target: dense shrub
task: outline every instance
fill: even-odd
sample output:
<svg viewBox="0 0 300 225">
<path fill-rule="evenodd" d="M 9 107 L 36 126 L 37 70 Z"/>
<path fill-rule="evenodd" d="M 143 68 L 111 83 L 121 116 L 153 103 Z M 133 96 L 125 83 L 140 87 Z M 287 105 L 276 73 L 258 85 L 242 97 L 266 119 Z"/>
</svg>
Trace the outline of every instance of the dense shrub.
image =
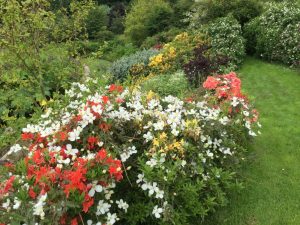
<svg viewBox="0 0 300 225">
<path fill-rule="evenodd" d="M 34 113 L 38 113 L 53 96 L 55 92 L 63 93 L 64 89 L 69 87 L 70 82 L 81 80 L 81 71 L 82 67 L 80 61 L 77 57 L 77 46 L 75 41 L 85 39 L 85 20 L 93 4 L 90 0 L 79 1 L 73 0 L 67 9 L 61 8 L 57 11 L 53 12 L 49 1 L 42 0 L 24 1 L 10 0 L 12 1 L 2 1 L 0 5 L 0 19 L 1 23 L 0 30 L 0 69 L 1 73 L 0 80 L 0 150 L 11 141 L 15 141 L 18 128 L 24 123 L 25 119 L 31 118 Z"/>
<path fill-rule="evenodd" d="M 216 18 L 225 17 L 231 14 L 242 26 L 249 21 L 254 18 L 261 14 L 262 4 L 259 0 L 205 0 L 203 1 L 198 1 L 195 5 L 193 10 L 190 15 L 190 20 L 192 27 L 196 27 L 200 24 L 204 24 L 212 21 L 216 19 Z"/>
<path fill-rule="evenodd" d="M 227 57 L 223 56 L 215 56 L 211 57 L 208 53 L 210 46 L 206 45 L 202 45 L 194 49 L 194 58 L 191 59 L 188 63 L 184 65 L 184 71 L 190 84 L 195 87 L 199 87 L 201 83 L 203 83 L 207 76 L 212 75 L 212 74 L 217 72 L 220 68 L 225 67 L 228 63 L 229 61 Z"/>
<path fill-rule="evenodd" d="M 166 44 L 158 46 L 161 50 L 160 54 L 158 54 L 150 58 L 150 61 L 147 69 L 154 73 L 161 73 L 168 72 L 166 73 L 174 72 L 183 68 L 183 65 L 189 61 L 193 57 L 194 51 L 193 51 L 196 46 L 202 45 L 208 42 L 204 36 L 204 35 L 197 33 L 190 33 L 184 32 L 179 34 L 170 42 Z"/>
<path fill-rule="evenodd" d="M 148 36 L 152 36 L 168 28 L 169 27 L 173 11 L 171 7 L 167 1 L 163 0 L 155 0 L 151 1 L 145 0 L 135 0 L 130 11 L 127 15 L 125 22 L 125 33 L 130 39 L 136 45 L 140 46 L 143 42 Z"/>
<path fill-rule="evenodd" d="M 24 151 L 26 158 L 14 164 L 7 164 L 1 168 L 0 203 L 0 223 L 53 224 L 75 224 L 84 223 L 89 224 L 104 223 L 108 225 L 119 224 L 149 224 L 153 225 L 178 224 L 194 224 L 218 206 L 224 204 L 227 193 L 236 182 L 234 174 L 236 163 L 243 155 L 244 150 L 241 139 L 256 135 L 257 115 L 241 92 L 241 84 L 235 73 L 208 78 L 203 87 L 208 90 L 204 101 L 184 101 L 172 96 L 160 97 L 152 92 L 146 94 L 124 91 L 121 86 L 109 85 L 106 90 L 94 90 L 89 86 L 77 83 L 67 93 L 70 100 L 67 107 L 45 113 L 38 125 L 28 125 L 23 129 L 22 140 L 27 143 L 23 145 L 18 144 L 11 147 L 11 153 Z"/>
<path fill-rule="evenodd" d="M 157 47 L 166 43 L 170 42 L 179 34 L 183 32 L 182 29 L 176 28 L 171 28 L 170 30 L 161 32 L 153 36 L 149 37 L 148 36 L 142 44 L 141 47 L 148 49 L 148 48 Z"/>
<path fill-rule="evenodd" d="M 229 64 L 228 69 L 232 71 L 236 69 L 237 67 L 242 61 L 245 55 L 245 41 L 242 35 L 241 25 L 239 24 L 237 20 L 230 16 L 228 17 L 220 18 L 208 24 L 204 29 L 207 33 L 210 38 L 210 43 L 212 47 L 212 54 L 219 55 L 223 55 L 229 58 L 230 63 Z"/>
<path fill-rule="evenodd" d="M 245 29 L 245 34 L 247 41 L 248 51 L 253 53 L 253 52 L 262 57 L 269 60 L 279 61 L 291 65 L 299 65 L 300 57 L 300 6 L 295 4 L 287 3 L 271 3 L 266 11 L 259 17 L 250 22 Z"/>
<path fill-rule="evenodd" d="M 142 50 L 128 56 L 125 56 L 114 62 L 112 66 L 111 67 L 110 72 L 112 75 L 114 80 L 124 81 L 128 75 L 129 75 L 130 71 L 134 65 L 138 65 L 142 67 L 143 67 L 147 66 L 149 62 L 149 58 L 157 54 L 158 54 L 158 50 L 152 49 L 148 49 L 150 50 Z"/>
<path fill-rule="evenodd" d="M 182 71 L 177 71 L 177 72 L 170 74 L 160 74 L 152 77 L 150 76 L 138 83 L 141 87 L 142 92 L 147 92 L 152 91 L 160 95 L 161 96 L 166 96 L 171 95 L 179 97 L 183 97 L 188 91 L 189 89 L 189 85 L 185 75 Z"/>
<path fill-rule="evenodd" d="M 108 6 L 104 5 L 98 5 L 100 6 L 96 6 L 91 10 L 90 10 L 89 14 L 86 20 L 86 27 L 88 35 L 90 39 L 95 39 L 106 40 L 111 39 L 113 35 L 112 32 L 107 29 L 109 24 L 109 18 L 108 16 L 110 9 Z"/>
</svg>

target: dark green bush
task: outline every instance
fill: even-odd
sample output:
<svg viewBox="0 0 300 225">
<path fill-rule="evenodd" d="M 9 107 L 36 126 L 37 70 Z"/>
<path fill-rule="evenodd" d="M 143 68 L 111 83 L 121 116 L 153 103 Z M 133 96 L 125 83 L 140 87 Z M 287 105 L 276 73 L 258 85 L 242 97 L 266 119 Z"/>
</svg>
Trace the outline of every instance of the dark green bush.
<svg viewBox="0 0 300 225">
<path fill-rule="evenodd" d="M 110 9 L 108 6 L 104 5 L 99 5 L 94 8 L 90 11 L 86 21 L 86 27 L 89 38 L 90 39 L 97 39 L 106 40 L 111 38 L 112 34 L 110 35 L 111 32 L 107 30 L 108 25 L 109 21 L 108 12 L 109 14 Z"/>
<path fill-rule="evenodd" d="M 228 16 L 230 13 L 242 26 L 253 18 L 257 17 L 261 13 L 262 3 L 257 0 L 206 0 L 196 3 L 195 8 L 192 14 L 192 24 L 197 25 L 203 23 L 207 23 L 217 18 L 222 17 Z"/>
<path fill-rule="evenodd" d="M 245 36 L 247 40 L 247 46 L 248 52 L 256 54 L 268 60 L 272 60 L 282 62 L 289 65 L 299 65 L 300 57 L 300 6 L 292 3 L 272 3 L 268 5 L 268 9 L 259 17 L 255 19 L 245 26 Z"/>
<path fill-rule="evenodd" d="M 147 37 L 152 36 L 166 29 L 170 26 L 171 18 L 172 20 L 173 11 L 170 5 L 167 1 L 161 0 L 155 0 L 151 1 L 145 0 L 138 0 L 133 3 L 131 10 L 127 15 L 125 22 L 125 33 L 134 44 L 140 46 Z"/>
<path fill-rule="evenodd" d="M 146 39 L 143 43 L 141 47 L 146 48 L 150 48 L 158 44 L 162 44 L 167 43 L 172 41 L 176 36 L 177 35 L 182 32 L 182 29 L 177 28 L 173 27 L 175 28 L 171 28 L 170 30 L 161 32 L 153 36 L 149 37 L 146 38 Z"/>
</svg>

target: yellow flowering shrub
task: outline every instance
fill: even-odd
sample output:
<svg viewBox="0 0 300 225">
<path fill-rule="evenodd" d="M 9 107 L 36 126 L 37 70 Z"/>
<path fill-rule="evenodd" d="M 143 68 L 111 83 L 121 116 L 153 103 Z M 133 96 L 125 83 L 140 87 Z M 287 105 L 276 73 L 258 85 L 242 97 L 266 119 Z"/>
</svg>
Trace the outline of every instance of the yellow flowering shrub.
<svg viewBox="0 0 300 225">
<path fill-rule="evenodd" d="M 150 70 L 157 73 L 173 72 L 177 70 L 182 68 L 180 67 L 189 60 L 192 56 L 194 48 L 208 42 L 204 37 L 204 35 L 200 34 L 188 34 L 187 32 L 183 32 L 175 37 L 173 41 L 164 45 L 162 49 L 161 53 L 158 54 L 150 58 L 150 61 L 148 65 Z"/>
</svg>

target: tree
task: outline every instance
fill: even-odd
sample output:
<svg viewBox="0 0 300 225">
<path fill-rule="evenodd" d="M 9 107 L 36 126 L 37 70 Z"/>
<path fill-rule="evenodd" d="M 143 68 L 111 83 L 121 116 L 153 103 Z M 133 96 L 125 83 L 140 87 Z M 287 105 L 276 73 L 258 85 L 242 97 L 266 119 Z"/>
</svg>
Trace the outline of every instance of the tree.
<svg viewBox="0 0 300 225">
<path fill-rule="evenodd" d="M 151 0 L 153 1 L 145 0 L 136 0 L 133 4 L 131 10 L 127 15 L 125 22 L 125 33 L 130 39 L 133 43 L 139 46 L 146 38 L 169 28 L 172 19 L 173 11 L 169 3 L 163 0 Z"/>
</svg>

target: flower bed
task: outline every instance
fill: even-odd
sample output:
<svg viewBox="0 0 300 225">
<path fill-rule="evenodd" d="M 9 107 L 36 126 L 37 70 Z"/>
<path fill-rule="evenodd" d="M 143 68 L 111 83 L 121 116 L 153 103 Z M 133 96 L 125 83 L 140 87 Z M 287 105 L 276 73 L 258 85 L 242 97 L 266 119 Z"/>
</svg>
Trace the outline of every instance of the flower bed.
<svg viewBox="0 0 300 225">
<path fill-rule="evenodd" d="M 0 223 L 11 224 L 106 224 L 192 224 L 195 219 L 206 215 L 219 205 L 224 204 L 227 193 L 235 182 L 235 166 L 237 159 L 241 159 L 244 151 L 243 140 L 249 136 L 256 136 L 257 114 L 241 91 L 241 83 L 235 73 L 208 77 L 204 85 L 208 92 L 201 101 L 190 98 L 184 101 L 172 96 L 161 98 L 154 93 L 130 92 L 117 85 L 110 85 L 104 90 L 90 91 L 89 87 L 78 83 L 67 93 L 70 99 L 68 106 L 58 111 L 54 110 L 42 116 L 41 122 L 36 125 L 29 125 L 23 129 L 22 140 L 28 144 L 12 146 L 11 151 L 26 151 L 26 157 L 15 164 L 7 163 L 1 170 L 0 203 Z"/>
</svg>

